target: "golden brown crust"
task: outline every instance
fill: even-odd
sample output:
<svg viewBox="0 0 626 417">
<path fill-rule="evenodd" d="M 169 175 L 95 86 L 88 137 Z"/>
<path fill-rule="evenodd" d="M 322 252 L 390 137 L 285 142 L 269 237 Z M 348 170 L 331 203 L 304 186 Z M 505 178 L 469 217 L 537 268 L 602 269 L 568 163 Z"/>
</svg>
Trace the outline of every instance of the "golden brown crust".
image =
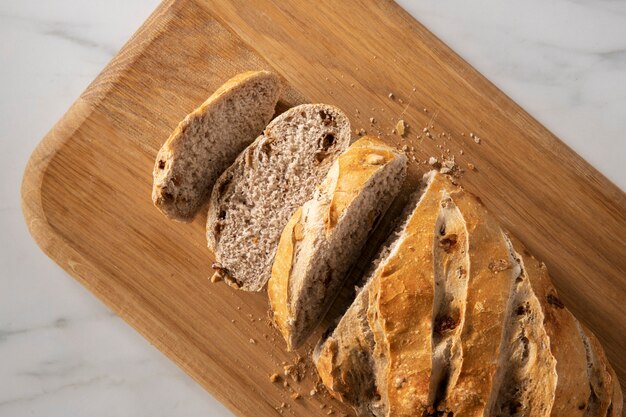
<svg viewBox="0 0 626 417">
<path fill-rule="evenodd" d="M 551 416 L 570 416 L 575 417 L 584 415 L 590 391 L 587 381 L 587 361 L 584 345 L 578 330 L 576 320 L 572 314 L 565 308 L 558 296 L 557 292 L 550 279 L 547 269 L 544 264 L 535 259 L 521 243 L 514 236 L 509 236 L 524 264 L 525 270 L 533 291 L 540 303 L 544 314 L 544 326 L 550 341 L 550 350 L 556 361 L 557 383 Z"/>
<path fill-rule="evenodd" d="M 595 414 L 603 417 L 608 415 L 610 410 L 614 393 L 613 388 L 615 383 L 608 360 L 601 345 L 593 333 L 583 325 L 581 325 L 584 334 L 587 338 L 591 351 L 593 368 L 591 370 L 590 380 L 591 390 L 593 390 Z"/>
<path fill-rule="evenodd" d="M 619 383 L 596 337 L 581 326 L 563 304 L 550 280 L 545 265 L 533 258 L 519 241 L 503 233 L 500 227 L 475 198 L 449 183 L 443 176 L 436 173 L 420 204 L 411 215 L 401 238 L 368 284 L 368 324 L 374 338 L 373 354 L 376 386 L 383 404 L 381 416 L 439 415 L 478 416 L 489 415 L 491 406 L 498 400 L 510 401 L 511 413 L 518 413 L 521 407 L 530 415 L 564 417 L 621 416 L 623 401 Z M 462 359 L 457 379 L 450 378 L 448 387 L 441 396 L 429 392 L 429 377 L 435 352 L 432 335 L 438 321 L 433 319 L 434 286 L 433 262 L 448 262 L 433 251 L 433 234 L 441 204 L 445 204 L 448 196 L 462 214 L 468 236 L 469 276 L 465 309 L 457 323 L 461 328 Z M 344 359 L 356 343 L 354 326 L 338 330 L 340 335 L 322 351 L 320 368 L 323 380 L 339 398 L 358 407 L 364 407 L 362 398 L 352 398 L 345 379 L 346 371 L 355 367 Z M 502 366 L 510 366 L 508 354 L 521 354 L 507 345 L 518 339 L 511 338 L 511 329 L 523 329 L 521 334 L 527 336 L 529 349 L 541 349 L 541 352 L 530 352 L 511 369 L 523 384 L 524 404 L 516 402 L 515 386 L 507 388 Z M 522 322 L 510 318 L 524 313 L 524 308 L 532 308 L 534 320 L 526 320 L 520 328 Z M 523 305 L 516 305 L 519 300 L 527 300 Z M 365 399 L 372 404 L 372 396 Z"/>
<path fill-rule="evenodd" d="M 508 318 L 507 305 L 514 281 L 508 248 L 499 226 L 474 197 L 460 190 L 454 190 L 450 195 L 465 219 L 468 236 L 470 265 L 464 324 L 461 332 L 462 352 L 463 360 L 456 384 L 449 387 L 450 393 L 438 406 L 439 409 L 462 416 L 482 416 L 487 409 L 489 396 L 493 389 L 494 380 L 502 347 L 503 324 Z"/>
<path fill-rule="evenodd" d="M 301 221 L 302 213 L 302 209 L 300 206 L 292 216 L 285 227 L 281 235 L 272 267 L 272 275 L 268 283 L 268 295 L 274 321 L 279 330 L 287 340 L 289 328 L 287 321 L 291 315 L 290 310 L 291 302 L 290 304 L 289 280 L 293 263 L 293 259 L 296 242 L 300 239 L 296 226 L 302 227 Z"/>
<path fill-rule="evenodd" d="M 437 177 L 432 182 L 423 197 L 419 206 L 408 221 L 405 234 L 402 241 L 373 279 L 369 291 L 369 301 L 368 318 L 376 342 L 374 355 L 377 361 L 388 361 L 382 369 L 385 374 L 377 378 L 379 388 L 382 398 L 387 400 L 388 414 L 395 416 L 407 416 L 420 415 L 427 410 L 428 392 L 431 363 L 431 321 L 434 289 L 433 284 L 432 246 L 434 238 L 434 225 L 438 214 L 444 186 L 443 178 Z"/>
<path fill-rule="evenodd" d="M 362 190 L 365 184 L 371 179 L 375 172 L 397 157 L 392 148 L 380 140 L 375 138 L 366 136 L 353 143 L 337 160 L 338 172 L 330 193 L 331 199 L 325 219 L 326 234 L 329 234 L 336 225 L 346 209 Z"/>
</svg>

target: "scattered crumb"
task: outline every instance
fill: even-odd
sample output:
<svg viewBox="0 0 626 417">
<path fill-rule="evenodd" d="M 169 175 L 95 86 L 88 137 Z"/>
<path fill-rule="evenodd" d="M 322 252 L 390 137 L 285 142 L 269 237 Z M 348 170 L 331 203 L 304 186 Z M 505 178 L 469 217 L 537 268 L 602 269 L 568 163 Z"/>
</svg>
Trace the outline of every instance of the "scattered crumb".
<svg viewBox="0 0 626 417">
<path fill-rule="evenodd" d="M 401 104 L 403 104 L 403 100 L 400 98 L 399 97 L 398 102 Z"/>
<path fill-rule="evenodd" d="M 319 408 L 322 409 L 323 409 L 327 406 L 326 405 L 322 403 L 323 404 L 320 404 Z"/>
<path fill-rule="evenodd" d="M 394 94 L 390 92 L 388 95 L 388 98 L 393 99 L 394 99 Z"/>
<path fill-rule="evenodd" d="M 471 131 L 469 135 L 472 139 L 474 137 L 474 133 L 472 132 Z"/>
<path fill-rule="evenodd" d="M 317 393 L 317 391 L 314 387 L 309 393 L 310 396 L 315 396 Z"/>
<path fill-rule="evenodd" d="M 351 87 L 354 88 L 355 86 L 355 84 L 353 83 L 351 83 Z"/>
<path fill-rule="evenodd" d="M 409 150 L 409 147 L 406 145 L 405 144 L 402 148 L 402 150 L 406 152 L 407 151 Z"/>
<path fill-rule="evenodd" d="M 474 142 L 477 144 L 480 144 L 481 143 L 481 139 L 480 138 L 475 136 L 474 138 Z"/>
<path fill-rule="evenodd" d="M 469 170 L 474 171 L 476 170 L 474 169 L 476 169 L 474 164 L 470 163 L 467 164 Z"/>
<path fill-rule="evenodd" d="M 428 112 L 427 108 L 424 108 L 423 110 L 424 112 Z"/>
<path fill-rule="evenodd" d="M 222 281 L 222 275 L 218 272 L 217 271 L 210 277 L 210 281 L 213 283 L 216 283 Z"/>
<path fill-rule="evenodd" d="M 459 152 L 460 155 L 463 155 L 464 153 L 465 152 L 461 149 Z"/>
<path fill-rule="evenodd" d="M 270 377 L 270 381 L 273 383 L 280 381 L 281 376 L 277 373 L 273 373 Z"/>
<path fill-rule="evenodd" d="M 255 339 L 251 338 L 249 340 L 250 345 L 251 344 L 256 344 L 256 343 Z"/>
<path fill-rule="evenodd" d="M 301 395 L 299 393 L 295 392 L 290 395 L 291 399 L 296 400 L 300 399 L 301 397 Z"/>
<path fill-rule="evenodd" d="M 231 319 L 231 323 L 235 323 L 235 320 L 233 319 Z"/>
<path fill-rule="evenodd" d="M 332 410 L 329 410 L 327 411 L 327 415 L 332 415 L 334 412 L 334 410 L 330 409 Z"/>
<path fill-rule="evenodd" d="M 416 87 L 413 87 L 412 90 L 414 93 L 416 91 Z"/>
<path fill-rule="evenodd" d="M 394 127 L 391 131 L 392 134 L 396 134 L 397 132 L 395 128 Z"/>
<path fill-rule="evenodd" d="M 295 366 L 293 365 L 287 365 L 283 367 L 284 371 L 284 375 L 287 376 L 291 375 L 293 374 L 295 370 Z"/>
<path fill-rule="evenodd" d="M 463 132 L 460 134 L 463 136 L 465 136 L 465 133 Z"/>
<path fill-rule="evenodd" d="M 377 121 L 372 117 L 369 119 L 371 124 L 373 124 Z"/>
<path fill-rule="evenodd" d="M 405 123 L 403 119 L 401 119 L 397 122 L 396 126 L 396 130 L 400 136 L 404 136 L 405 132 L 405 127 L 406 127 Z"/>
<path fill-rule="evenodd" d="M 425 133 L 427 133 L 429 131 L 428 127 L 424 127 L 422 131 Z"/>
<path fill-rule="evenodd" d="M 286 388 L 289 386 L 288 382 L 289 381 L 285 380 L 283 382 L 283 387 Z"/>
<path fill-rule="evenodd" d="M 441 164 L 441 166 L 440 173 L 445 174 L 453 174 L 457 172 L 458 170 L 454 156 L 453 156 L 448 159 L 444 159 Z"/>
<path fill-rule="evenodd" d="M 432 156 L 431 156 L 428 161 L 428 164 L 432 166 L 436 166 L 439 163 L 437 158 Z"/>
</svg>

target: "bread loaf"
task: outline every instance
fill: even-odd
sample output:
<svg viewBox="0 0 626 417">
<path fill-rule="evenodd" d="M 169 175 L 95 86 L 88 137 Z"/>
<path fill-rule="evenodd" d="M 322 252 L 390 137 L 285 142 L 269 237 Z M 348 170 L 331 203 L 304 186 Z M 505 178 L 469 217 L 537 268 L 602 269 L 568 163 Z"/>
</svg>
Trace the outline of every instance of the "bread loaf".
<svg viewBox="0 0 626 417">
<path fill-rule="evenodd" d="M 218 179 L 211 195 L 207 220 L 207 241 L 216 258 L 215 270 L 231 286 L 250 291 L 258 291 L 262 289 L 271 275 L 272 264 L 280 236 L 286 224 L 297 208 L 312 197 L 315 189 L 323 180 L 335 160 L 349 145 L 351 140 L 350 125 L 346 116 L 337 108 L 323 104 L 305 104 L 293 108 L 280 115 L 269 124 L 262 135 L 255 140 Z"/>
<path fill-rule="evenodd" d="M 551 283 L 544 265 L 533 258 L 519 242 L 500 228 L 479 201 L 435 172 L 426 175 L 424 191 L 414 204 L 412 213 L 396 233 L 352 305 L 333 330 L 315 348 L 314 361 L 322 380 L 333 395 L 352 404 L 361 416 L 593 416 L 621 416 L 622 398 L 618 381 L 595 337 L 580 325 L 565 307 Z"/>
<path fill-rule="evenodd" d="M 238 154 L 260 134 L 272 117 L 281 89 L 280 79 L 274 74 L 267 71 L 250 71 L 238 75 L 229 80 L 210 96 L 201 106 L 185 117 L 163 145 L 157 155 L 153 173 L 153 185 L 152 198 L 155 206 L 167 216 L 174 220 L 186 222 L 191 221 L 206 201 L 217 178 L 234 161 Z"/>
<path fill-rule="evenodd" d="M 295 212 L 282 233 L 268 284 L 268 293 L 275 323 L 284 336 L 289 350 L 299 347 L 311 333 L 325 314 L 343 285 L 347 272 L 356 260 L 368 236 L 399 191 L 406 174 L 406 156 L 375 138 L 365 137 L 355 142 L 335 161 L 328 174 L 314 196 Z"/>
</svg>

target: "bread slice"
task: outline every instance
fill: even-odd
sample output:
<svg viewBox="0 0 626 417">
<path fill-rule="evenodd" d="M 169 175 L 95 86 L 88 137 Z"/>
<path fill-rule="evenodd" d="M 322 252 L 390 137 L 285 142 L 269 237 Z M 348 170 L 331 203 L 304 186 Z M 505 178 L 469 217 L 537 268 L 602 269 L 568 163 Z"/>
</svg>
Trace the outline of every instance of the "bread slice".
<svg viewBox="0 0 626 417">
<path fill-rule="evenodd" d="M 513 236 L 508 236 L 516 256 L 522 267 L 523 273 L 522 277 L 531 287 L 532 292 L 531 297 L 535 297 L 539 304 L 533 306 L 522 302 L 514 306 L 515 315 L 520 317 L 536 315 L 543 317 L 542 322 L 549 341 L 548 349 L 556 362 L 555 372 L 557 377 L 557 381 L 550 415 L 580 417 L 584 416 L 587 402 L 590 395 L 590 388 L 589 383 L 585 382 L 587 378 L 587 362 L 586 353 L 582 338 L 579 332 L 577 321 L 560 300 L 556 288 L 552 285 L 546 266 L 531 255 L 521 242 Z M 551 381 L 551 376 L 544 376 L 545 379 Z M 539 353 L 535 347 L 531 353 Z"/>
<path fill-rule="evenodd" d="M 262 135 L 253 142 L 219 178 L 211 194 L 207 222 L 207 241 L 216 258 L 215 271 L 232 286 L 250 291 L 258 291 L 262 289 L 271 275 L 271 269 L 280 236 L 286 224 L 297 208 L 312 197 L 317 186 L 321 183 L 335 160 L 349 145 L 351 140 L 350 125 L 346 116 L 338 108 L 323 104 L 305 104 L 293 108 L 280 115 L 269 124 Z"/>
<path fill-rule="evenodd" d="M 361 416 L 542 416 L 592 416 L 621 415 L 622 397 L 619 385 L 601 347 L 593 335 L 579 325 L 560 300 L 550 282 L 545 266 L 531 257 L 520 243 L 501 229 L 477 200 L 436 173 L 426 176 L 427 185 L 412 214 L 378 264 L 362 291 L 331 333 L 319 342 L 313 358 L 321 378 L 333 395 L 352 404 Z"/>
<path fill-rule="evenodd" d="M 185 117 L 163 145 L 157 155 L 153 173 L 153 185 L 152 198 L 156 207 L 167 216 L 174 220 L 185 222 L 191 221 L 207 200 L 218 176 L 234 161 L 238 154 L 258 136 L 271 119 L 281 91 L 281 84 L 277 75 L 267 71 L 251 71 L 237 75 L 229 80 L 210 96 L 201 106 Z"/>
<path fill-rule="evenodd" d="M 383 247 L 355 301 L 340 320 L 336 328 L 318 343 L 314 352 L 313 359 L 320 376 L 332 395 L 354 406 L 360 416 L 386 416 L 396 409 L 389 405 L 389 391 L 399 391 L 393 397 L 405 396 L 404 407 L 413 408 L 416 416 L 426 409 L 429 379 L 429 371 L 425 376 L 423 371 L 430 368 L 431 322 L 430 318 L 434 293 L 431 271 L 414 271 L 414 264 L 428 255 L 434 235 L 423 234 L 421 242 L 416 226 L 423 214 L 440 203 L 443 183 L 432 173 L 425 177 L 422 189 L 416 192 L 404 212 L 403 220 Z M 417 323 L 420 333 L 420 341 L 416 343 L 416 354 L 410 357 L 412 370 L 404 366 L 405 375 L 396 375 L 400 369 L 388 367 L 389 350 L 406 349 L 412 347 L 398 342 L 389 347 L 384 338 L 384 320 L 392 319 L 391 307 L 396 304 L 398 313 L 419 314 L 420 320 L 396 321 L 386 323 L 398 327 L 395 337 L 406 340 L 408 327 Z M 393 300 L 393 292 L 399 290 L 393 284 L 403 285 L 405 280 L 388 277 L 403 276 L 406 271 L 416 272 L 415 279 L 410 279 L 411 292 L 398 299 Z M 406 257 L 406 253 L 420 252 L 414 256 Z M 408 237 L 407 230 L 416 231 Z M 382 306 L 382 311 L 378 313 L 377 305 Z M 416 388 L 421 385 L 420 393 Z"/>
<path fill-rule="evenodd" d="M 357 258 L 368 236 L 398 193 L 406 175 L 406 156 L 376 138 L 364 137 L 355 142 L 335 161 L 328 174 L 314 196 L 295 212 L 282 233 L 272 268 L 272 274 L 268 284 L 268 293 L 275 323 L 285 339 L 289 350 L 299 347 L 319 323 L 343 286 L 347 273 Z"/>
</svg>

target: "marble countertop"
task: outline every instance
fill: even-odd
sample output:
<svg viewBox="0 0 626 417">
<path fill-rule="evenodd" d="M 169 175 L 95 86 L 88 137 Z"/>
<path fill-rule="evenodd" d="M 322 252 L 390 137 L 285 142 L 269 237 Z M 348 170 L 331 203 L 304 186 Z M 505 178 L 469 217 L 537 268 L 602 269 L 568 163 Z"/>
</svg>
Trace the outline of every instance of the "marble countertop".
<svg viewBox="0 0 626 417">
<path fill-rule="evenodd" d="M 1 233 L 0 276 L 0 416 L 55 415 L 120 416 L 227 416 L 232 415 L 171 362 L 40 252 L 29 236 L 20 211 L 19 187 L 26 160 L 38 142 L 156 6 L 157 0 L 58 0 L 42 2 L 4 0 L 0 1 L 0 152 L 5 156 L 0 168 L 0 227 Z M 607 0 L 532 0 L 509 2 L 494 0 L 447 0 L 404 0 L 399 2 L 426 26 L 617 185 L 626 189 L 626 2 Z"/>
</svg>

